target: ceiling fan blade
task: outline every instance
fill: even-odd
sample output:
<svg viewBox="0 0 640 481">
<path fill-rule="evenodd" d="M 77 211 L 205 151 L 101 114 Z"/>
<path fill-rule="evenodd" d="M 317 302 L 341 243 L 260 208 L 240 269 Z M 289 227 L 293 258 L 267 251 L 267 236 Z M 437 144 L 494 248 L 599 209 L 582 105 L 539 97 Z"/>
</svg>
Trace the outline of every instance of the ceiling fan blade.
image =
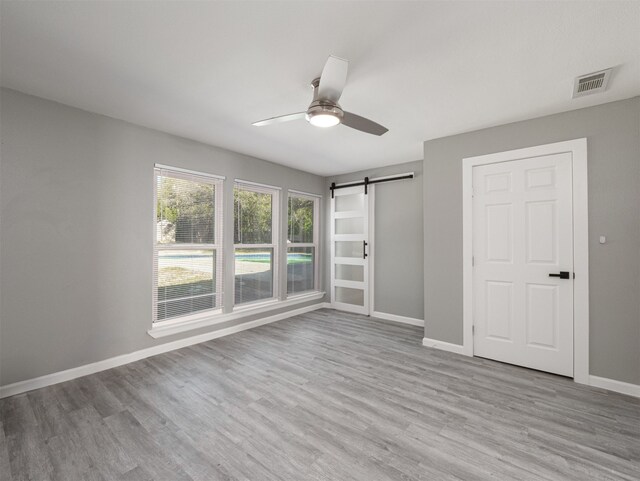
<svg viewBox="0 0 640 481">
<path fill-rule="evenodd" d="M 344 116 L 342 120 L 342 124 L 351 128 L 375 135 L 380 136 L 387 132 L 389 130 L 383 126 L 363 117 L 357 115 L 349 112 L 344 112 Z"/>
<path fill-rule="evenodd" d="M 294 113 L 266 119 L 259 121 L 253 123 L 252 125 L 257 126 L 263 126 L 270 125 L 278 123 L 286 122 L 294 120 L 303 119 L 305 118 L 306 112 L 300 112 L 298 113 Z"/>
<path fill-rule="evenodd" d="M 346 83 L 348 67 L 348 61 L 334 56 L 329 56 L 329 57 L 322 71 L 318 88 L 318 98 L 323 99 L 328 99 L 334 102 L 338 102 Z"/>
</svg>

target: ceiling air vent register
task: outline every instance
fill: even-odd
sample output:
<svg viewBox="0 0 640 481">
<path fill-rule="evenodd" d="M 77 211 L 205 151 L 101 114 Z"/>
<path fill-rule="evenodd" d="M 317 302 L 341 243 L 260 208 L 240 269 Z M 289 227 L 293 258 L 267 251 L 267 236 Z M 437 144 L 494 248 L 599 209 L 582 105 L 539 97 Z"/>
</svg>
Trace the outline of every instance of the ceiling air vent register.
<svg viewBox="0 0 640 481">
<path fill-rule="evenodd" d="M 575 79 L 573 93 L 573 98 L 576 98 L 605 91 L 609 81 L 612 69 L 608 69 L 600 71 L 581 76 Z"/>
</svg>

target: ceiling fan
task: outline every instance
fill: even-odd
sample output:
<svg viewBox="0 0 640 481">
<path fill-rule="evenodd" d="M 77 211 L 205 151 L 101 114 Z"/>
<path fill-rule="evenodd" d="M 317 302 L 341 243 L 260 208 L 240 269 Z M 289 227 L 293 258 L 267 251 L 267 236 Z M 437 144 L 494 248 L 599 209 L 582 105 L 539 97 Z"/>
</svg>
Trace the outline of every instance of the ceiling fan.
<svg viewBox="0 0 640 481">
<path fill-rule="evenodd" d="M 256 126 L 263 126 L 300 119 L 305 119 L 314 126 L 326 128 L 341 124 L 366 133 L 380 136 L 387 132 L 387 128 L 368 119 L 343 110 L 338 101 L 346 84 L 348 61 L 331 55 L 327 61 L 319 78 L 314 79 L 311 84 L 313 88 L 313 100 L 306 111 L 270 118 L 252 123 Z"/>
</svg>

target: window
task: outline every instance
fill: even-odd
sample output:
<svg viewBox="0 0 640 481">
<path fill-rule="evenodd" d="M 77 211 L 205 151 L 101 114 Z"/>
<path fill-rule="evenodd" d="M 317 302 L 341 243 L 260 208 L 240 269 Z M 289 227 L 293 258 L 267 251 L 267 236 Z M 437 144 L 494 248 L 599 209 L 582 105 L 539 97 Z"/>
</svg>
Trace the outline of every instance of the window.
<svg viewBox="0 0 640 481">
<path fill-rule="evenodd" d="M 188 316 L 193 314 L 221 310 L 223 289 L 222 216 L 222 179 L 204 174 L 196 174 L 162 168 L 155 168 L 155 233 L 154 256 L 154 292 L 153 321 L 157 322 Z"/>
<path fill-rule="evenodd" d="M 224 177 L 156 164 L 154 171 L 153 315 L 153 326 L 149 333 L 154 338 L 243 317 L 247 310 L 265 312 L 278 307 L 285 294 L 283 255 L 287 256 L 286 268 L 287 274 L 286 291 L 289 296 L 307 292 L 309 298 L 319 299 L 323 294 L 318 292 L 318 239 L 319 197 L 294 191 L 288 193 L 287 245 L 283 245 L 284 229 L 279 220 L 284 206 L 280 204 L 281 189 L 236 179 L 233 190 L 233 217 L 224 218 L 223 200 Z M 223 223 L 229 238 L 233 227 L 233 261 L 229 251 L 223 253 Z M 224 296 L 225 271 L 227 275 L 227 290 L 233 276 L 233 295 Z M 289 300 L 286 305 L 304 302 L 307 296 L 303 295 Z"/>
<path fill-rule="evenodd" d="M 234 190 L 234 237 L 235 259 L 235 282 L 234 301 L 236 305 L 276 298 L 277 294 L 277 261 L 278 255 L 277 240 L 279 235 L 278 224 L 278 197 L 279 191 L 275 189 L 241 182 L 236 182 Z"/>
<path fill-rule="evenodd" d="M 288 231 L 287 254 L 287 294 L 293 294 L 317 289 L 317 267 L 318 237 L 317 226 L 319 198 L 303 194 L 290 192 L 288 199 Z"/>
</svg>

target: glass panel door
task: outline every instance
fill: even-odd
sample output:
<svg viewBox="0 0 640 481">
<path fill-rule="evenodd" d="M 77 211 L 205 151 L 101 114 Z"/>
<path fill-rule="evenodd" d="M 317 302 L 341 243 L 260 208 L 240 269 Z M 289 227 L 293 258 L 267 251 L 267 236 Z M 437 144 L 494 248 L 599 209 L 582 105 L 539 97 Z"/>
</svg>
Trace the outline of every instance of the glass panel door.
<svg viewBox="0 0 640 481">
<path fill-rule="evenodd" d="M 337 309 L 362 314 L 369 315 L 369 215 L 370 195 L 365 195 L 363 186 L 335 189 L 334 197 L 331 201 L 331 296 L 332 306 Z"/>
</svg>

